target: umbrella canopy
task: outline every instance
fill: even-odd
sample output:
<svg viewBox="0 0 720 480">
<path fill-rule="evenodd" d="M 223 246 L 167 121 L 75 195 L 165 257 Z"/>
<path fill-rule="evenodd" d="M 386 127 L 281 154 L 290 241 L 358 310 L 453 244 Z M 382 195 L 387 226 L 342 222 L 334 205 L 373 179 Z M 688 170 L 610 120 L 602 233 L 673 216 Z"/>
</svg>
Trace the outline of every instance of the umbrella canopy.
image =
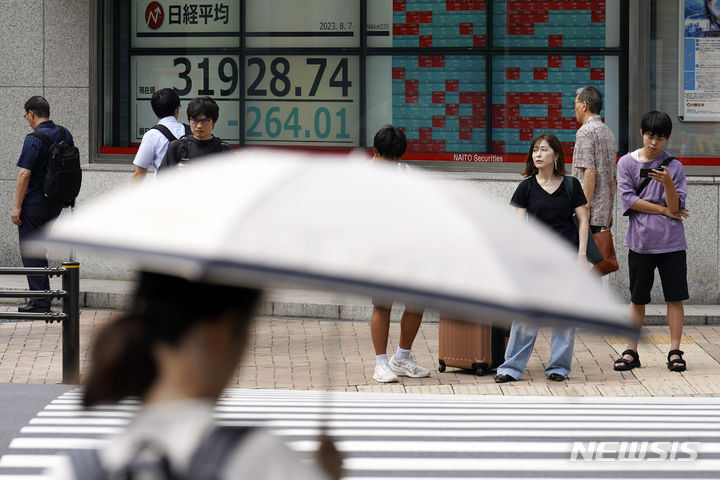
<svg viewBox="0 0 720 480">
<path fill-rule="evenodd" d="M 417 173 L 403 173 L 390 164 L 372 165 L 343 156 L 320 156 L 264 150 L 247 150 L 196 163 L 160 176 L 157 181 L 123 187 L 93 202 L 70 217 L 59 219 L 33 243 L 38 248 L 65 246 L 127 256 L 137 263 L 138 268 L 178 275 L 192 279 L 263 287 L 289 285 L 365 294 L 383 302 L 400 301 L 417 308 L 428 307 L 461 319 L 506 323 L 522 319 L 539 324 L 602 328 L 628 333 L 636 332 L 624 310 L 602 290 L 600 280 L 578 267 L 575 252 L 546 228 L 518 219 L 509 207 L 460 184 L 444 183 Z"/>
</svg>

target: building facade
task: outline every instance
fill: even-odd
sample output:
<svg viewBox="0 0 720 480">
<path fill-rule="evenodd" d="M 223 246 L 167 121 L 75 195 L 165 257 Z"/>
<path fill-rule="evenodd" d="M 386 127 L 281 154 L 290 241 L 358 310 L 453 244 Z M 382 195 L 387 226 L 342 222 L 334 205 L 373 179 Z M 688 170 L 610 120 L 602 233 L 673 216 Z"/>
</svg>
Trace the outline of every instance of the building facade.
<svg viewBox="0 0 720 480">
<path fill-rule="evenodd" d="M 666 148 L 682 160 L 690 177 L 689 208 L 692 216 L 686 222 L 691 303 L 717 303 L 720 298 L 718 246 L 720 239 L 720 191 L 714 179 L 720 163 L 720 129 L 711 89 L 703 87 L 703 37 L 692 32 L 703 31 L 711 40 L 718 21 L 712 2 L 663 0 L 539 1 L 509 0 L 226 0 L 222 1 L 78 0 L 0 0 L 4 15 L 0 18 L 1 36 L 0 102 L 9 121 L 1 140 L 6 157 L 1 178 L 6 205 L 12 205 L 18 153 L 29 128 L 21 117 L 24 100 L 39 93 L 50 101 L 52 119 L 71 130 L 86 162 L 79 208 L 103 192 L 129 183 L 132 156 L 144 132 L 156 123 L 148 102 L 156 88 L 174 87 L 182 97 L 181 120 L 189 98 L 209 94 L 220 104 L 220 118 L 214 133 L 235 146 L 262 145 L 344 151 L 371 146 L 373 133 L 386 122 L 404 127 L 409 140 L 408 158 L 447 181 L 470 182 L 506 203 L 515 187 L 530 142 L 538 133 L 555 133 L 571 155 L 576 128 L 573 105 L 577 87 L 595 84 L 605 95 L 602 117 L 615 133 L 621 154 L 640 146 L 639 119 L 647 109 L 666 110 L 674 120 L 674 133 Z M 132 266 L 88 256 L 81 259 L 85 277 L 124 279 L 132 275 Z M 622 270 L 610 276 L 611 287 L 623 298 L 627 297 L 626 249 L 621 245 L 627 222 L 617 213 L 614 230 Z M 16 229 L 8 219 L 1 229 L 0 254 L 4 265 L 19 265 Z M 682 60 L 695 50 L 693 63 Z M 653 299 L 663 299 L 656 289 Z"/>
</svg>

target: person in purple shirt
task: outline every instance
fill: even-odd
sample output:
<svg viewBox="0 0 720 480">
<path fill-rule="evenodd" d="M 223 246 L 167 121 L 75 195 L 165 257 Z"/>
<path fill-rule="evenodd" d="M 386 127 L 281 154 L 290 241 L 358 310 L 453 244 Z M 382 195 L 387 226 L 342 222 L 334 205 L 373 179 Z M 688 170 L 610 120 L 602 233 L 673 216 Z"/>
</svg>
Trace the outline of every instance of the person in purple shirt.
<svg viewBox="0 0 720 480">
<path fill-rule="evenodd" d="M 629 217 L 629 225 L 624 242 L 629 250 L 628 261 L 631 293 L 630 314 L 637 322 L 639 328 L 643 325 L 645 316 L 645 305 L 649 303 L 655 268 L 658 269 L 667 306 L 667 318 L 670 330 L 671 344 L 667 359 L 668 370 L 680 372 L 686 370 L 686 362 L 681 356 L 685 353 L 679 350 L 684 319 L 683 301 L 689 298 L 687 280 L 686 251 L 687 247 L 683 223 L 688 214 L 686 209 L 687 183 L 682 164 L 663 149 L 672 132 L 672 121 L 665 112 L 650 111 L 641 118 L 642 148 L 625 155 L 619 160 L 617 172 L 618 192 L 624 215 Z M 637 352 L 637 338 L 632 338 L 621 358 L 615 361 L 614 369 L 620 371 L 630 370 L 640 366 L 639 356 Z"/>
</svg>

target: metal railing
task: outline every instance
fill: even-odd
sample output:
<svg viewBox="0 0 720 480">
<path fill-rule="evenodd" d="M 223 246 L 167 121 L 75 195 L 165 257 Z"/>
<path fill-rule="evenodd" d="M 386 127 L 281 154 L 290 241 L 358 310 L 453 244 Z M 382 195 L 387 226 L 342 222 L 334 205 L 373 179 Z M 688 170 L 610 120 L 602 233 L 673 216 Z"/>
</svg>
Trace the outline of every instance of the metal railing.
<svg viewBox="0 0 720 480">
<path fill-rule="evenodd" d="M 62 351 L 63 357 L 62 384 L 79 384 L 79 313 L 79 262 L 64 262 L 61 267 L 42 268 L 38 267 L 0 267 L 0 275 L 44 275 L 49 277 L 62 276 L 62 289 L 42 291 L 30 290 L 0 290 L 0 298 L 62 298 L 62 313 L 44 312 L 40 313 L 28 312 L 0 312 L 0 320 L 32 321 L 37 320 L 44 320 L 51 323 L 55 321 L 62 322 Z"/>
</svg>

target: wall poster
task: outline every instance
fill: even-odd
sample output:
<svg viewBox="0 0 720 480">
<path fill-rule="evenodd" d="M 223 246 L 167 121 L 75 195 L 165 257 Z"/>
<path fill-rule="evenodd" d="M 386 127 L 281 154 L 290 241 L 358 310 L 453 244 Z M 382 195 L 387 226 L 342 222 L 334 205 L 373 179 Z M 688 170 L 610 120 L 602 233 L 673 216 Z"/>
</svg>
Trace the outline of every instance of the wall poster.
<svg viewBox="0 0 720 480">
<path fill-rule="evenodd" d="M 679 115 L 686 121 L 720 121 L 720 0 L 685 0 L 680 2 L 680 42 L 679 51 L 682 56 L 679 60 Z"/>
</svg>

